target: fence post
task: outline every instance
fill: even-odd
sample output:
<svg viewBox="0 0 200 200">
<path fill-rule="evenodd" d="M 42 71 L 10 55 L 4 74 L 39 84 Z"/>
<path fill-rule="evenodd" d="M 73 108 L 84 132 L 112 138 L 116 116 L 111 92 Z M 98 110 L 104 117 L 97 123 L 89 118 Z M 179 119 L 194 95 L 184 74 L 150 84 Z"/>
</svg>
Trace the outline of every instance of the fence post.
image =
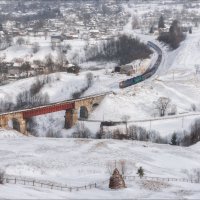
<svg viewBox="0 0 200 200">
<path fill-rule="evenodd" d="M 33 187 L 34 185 L 34 180 L 33 182 Z"/>
<path fill-rule="evenodd" d="M 15 185 L 16 183 L 16 177 L 15 179 Z"/>
<path fill-rule="evenodd" d="M 96 184 L 95 182 L 95 189 L 97 185 Z"/>
<path fill-rule="evenodd" d="M 51 186 L 51 189 L 53 189 L 53 183 Z"/>
<path fill-rule="evenodd" d="M 24 186 L 25 184 L 25 179 L 24 181 Z"/>
<path fill-rule="evenodd" d="M 87 187 L 85 185 L 85 191 Z"/>
</svg>

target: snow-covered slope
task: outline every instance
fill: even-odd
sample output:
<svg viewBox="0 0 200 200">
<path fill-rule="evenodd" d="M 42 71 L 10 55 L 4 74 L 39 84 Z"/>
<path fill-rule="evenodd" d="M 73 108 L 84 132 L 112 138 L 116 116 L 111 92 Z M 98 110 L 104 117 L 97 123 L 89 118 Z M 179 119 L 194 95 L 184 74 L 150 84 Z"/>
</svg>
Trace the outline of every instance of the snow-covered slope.
<svg viewBox="0 0 200 200">
<path fill-rule="evenodd" d="M 98 182 L 108 179 L 110 176 L 107 169 L 108 163 L 117 163 L 121 160 L 125 160 L 127 169 L 126 174 L 135 176 L 137 169 L 141 166 L 144 168 L 146 176 L 183 178 L 189 178 L 188 174 L 192 174 L 194 169 L 200 168 L 199 158 L 200 160 L 199 143 L 189 148 L 166 145 L 160 145 L 144 142 L 108 140 L 74 139 L 53 139 L 31 138 L 18 138 L 16 139 L 0 139 L 0 158 L 1 156 L 0 168 L 5 170 L 8 175 L 21 176 L 41 180 L 46 180 L 66 184 L 69 186 L 80 186 L 91 183 Z M 164 183 L 164 187 L 158 188 L 154 191 L 144 187 L 142 182 L 137 181 L 135 182 L 127 182 L 127 189 L 118 191 L 112 191 L 107 188 L 107 184 L 103 185 L 98 189 L 75 192 L 54 192 L 50 191 L 48 198 L 65 198 L 63 197 L 84 198 L 144 198 L 148 197 L 155 198 L 174 198 L 189 197 L 200 198 L 200 184 L 189 184 L 168 182 Z M 12 186 L 15 190 L 22 191 L 23 195 L 19 196 L 19 192 L 15 193 L 17 198 L 22 198 L 39 197 L 43 198 L 48 191 L 47 189 L 23 187 L 10 185 L 0 186 L 0 198 L 10 198 L 13 196 L 8 192 Z"/>
<path fill-rule="evenodd" d="M 0 129 L 0 139 L 9 138 L 13 138 L 26 137 L 24 135 L 12 129 L 7 129 L 9 130 L 4 129 Z"/>
</svg>

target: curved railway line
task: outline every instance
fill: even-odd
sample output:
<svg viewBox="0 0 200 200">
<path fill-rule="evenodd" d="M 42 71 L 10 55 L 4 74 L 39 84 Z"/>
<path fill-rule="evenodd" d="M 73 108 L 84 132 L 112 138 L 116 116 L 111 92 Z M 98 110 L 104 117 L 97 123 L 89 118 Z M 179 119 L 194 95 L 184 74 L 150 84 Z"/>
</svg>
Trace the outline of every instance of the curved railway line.
<svg viewBox="0 0 200 200">
<path fill-rule="evenodd" d="M 150 41 L 148 41 L 147 44 L 150 48 L 152 48 L 157 52 L 158 56 L 158 57 L 156 61 L 152 67 L 147 69 L 144 74 L 128 79 L 123 81 L 119 83 L 119 87 L 121 88 L 125 88 L 136 84 L 141 82 L 149 78 L 155 74 L 158 68 L 161 63 L 163 55 L 162 57 L 162 50 L 157 45 Z"/>
</svg>

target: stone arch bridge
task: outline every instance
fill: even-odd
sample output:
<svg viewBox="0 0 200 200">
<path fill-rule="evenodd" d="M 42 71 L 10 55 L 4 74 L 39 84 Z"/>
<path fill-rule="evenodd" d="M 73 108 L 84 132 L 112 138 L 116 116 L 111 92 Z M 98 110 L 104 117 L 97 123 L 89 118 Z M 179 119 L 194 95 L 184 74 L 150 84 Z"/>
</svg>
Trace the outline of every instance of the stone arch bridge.
<svg viewBox="0 0 200 200">
<path fill-rule="evenodd" d="M 107 94 L 110 94 L 110 92 L 106 93 L 105 93 L 87 96 L 82 98 L 69 100 L 53 103 L 47 105 L 30 108 L 26 109 L 9 112 L 0 114 L 0 127 L 3 128 L 9 128 L 9 122 L 11 121 L 13 124 L 13 129 L 15 129 L 25 135 L 29 135 L 26 128 L 26 124 L 27 120 L 34 116 L 42 115 L 45 114 L 65 110 L 65 128 L 69 129 L 70 128 L 77 123 L 77 122 L 79 118 L 86 119 L 88 118 L 89 113 L 93 111 L 100 103 Z"/>
</svg>

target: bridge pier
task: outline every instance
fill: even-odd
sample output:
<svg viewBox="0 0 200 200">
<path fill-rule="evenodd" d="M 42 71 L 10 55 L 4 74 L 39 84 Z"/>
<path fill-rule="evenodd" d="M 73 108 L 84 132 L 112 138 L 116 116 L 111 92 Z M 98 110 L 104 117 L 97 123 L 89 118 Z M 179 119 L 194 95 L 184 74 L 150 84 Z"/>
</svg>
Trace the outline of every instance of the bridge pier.
<svg viewBox="0 0 200 200">
<path fill-rule="evenodd" d="M 6 119 L 2 118 L 0 120 L 0 127 L 3 128 L 8 128 L 8 123 Z"/>
<path fill-rule="evenodd" d="M 19 124 L 20 124 L 20 132 L 25 135 L 28 135 L 27 131 L 26 120 L 24 119 L 22 119 Z"/>
<path fill-rule="evenodd" d="M 26 121 L 27 120 L 23 119 L 23 116 L 19 114 L 14 116 L 1 117 L 0 120 L 0 127 L 6 129 L 10 128 L 9 127 L 9 121 L 12 121 L 12 126 L 13 126 L 12 128 L 20 132 L 25 135 L 27 135 L 26 125 Z"/>
<path fill-rule="evenodd" d="M 65 117 L 65 128 L 68 129 L 69 129 L 77 123 L 78 119 L 78 111 L 76 109 L 72 109 L 70 110 L 66 110 Z"/>
</svg>

